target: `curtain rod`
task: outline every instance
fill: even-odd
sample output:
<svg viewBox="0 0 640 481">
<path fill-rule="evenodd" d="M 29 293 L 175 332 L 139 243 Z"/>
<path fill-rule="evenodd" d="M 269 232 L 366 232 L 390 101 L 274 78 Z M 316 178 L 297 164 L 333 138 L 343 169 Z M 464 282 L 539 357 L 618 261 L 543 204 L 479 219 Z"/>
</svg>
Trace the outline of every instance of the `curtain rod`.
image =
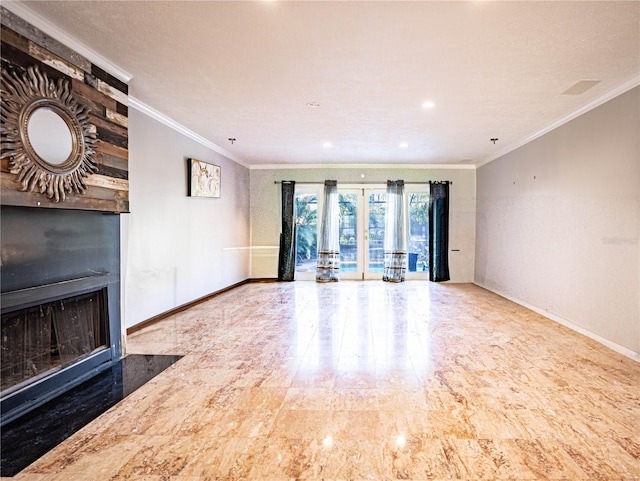
<svg viewBox="0 0 640 481">
<path fill-rule="evenodd" d="M 423 182 L 404 182 L 405 185 L 420 185 L 434 183 L 444 183 L 453 184 L 453 181 L 427 181 Z M 358 182 L 344 182 L 344 184 L 369 184 L 367 185 L 375 184 L 386 185 L 386 181 L 382 182 L 360 181 Z M 324 185 L 324 181 L 317 182 L 307 181 L 294 181 L 298 185 Z M 284 181 L 274 181 L 274 184 L 280 184 Z"/>
</svg>

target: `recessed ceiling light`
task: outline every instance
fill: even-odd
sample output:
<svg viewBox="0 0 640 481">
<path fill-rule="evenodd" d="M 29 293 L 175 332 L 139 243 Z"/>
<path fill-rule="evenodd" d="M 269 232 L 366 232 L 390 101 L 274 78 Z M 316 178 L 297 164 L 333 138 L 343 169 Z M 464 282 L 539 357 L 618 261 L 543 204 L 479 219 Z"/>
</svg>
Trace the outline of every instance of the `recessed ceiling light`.
<svg viewBox="0 0 640 481">
<path fill-rule="evenodd" d="M 322 148 L 331 148 L 332 146 L 331 142 L 324 142 L 322 146 L 324 147 Z"/>
<path fill-rule="evenodd" d="M 428 109 L 435 107 L 435 103 L 431 101 L 427 101 L 422 104 L 422 106 L 423 108 Z"/>
<path fill-rule="evenodd" d="M 404 142 L 400 142 L 402 143 L 399 143 L 399 148 L 404 149 L 408 148 L 408 143 Z"/>
<path fill-rule="evenodd" d="M 308 102 L 306 105 L 307 107 L 312 108 L 318 108 L 320 107 L 320 103 L 316 102 Z"/>
</svg>

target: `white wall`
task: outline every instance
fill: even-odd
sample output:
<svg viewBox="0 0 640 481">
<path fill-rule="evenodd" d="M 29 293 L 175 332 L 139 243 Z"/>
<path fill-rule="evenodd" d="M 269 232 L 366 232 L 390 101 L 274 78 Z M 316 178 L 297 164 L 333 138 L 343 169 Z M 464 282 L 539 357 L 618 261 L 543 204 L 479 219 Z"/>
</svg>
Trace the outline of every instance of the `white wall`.
<svg viewBox="0 0 640 481">
<path fill-rule="evenodd" d="M 639 251 L 640 217 L 640 87 L 634 89 L 583 115 L 538 139 L 478 169 L 477 174 L 477 233 L 475 282 L 484 287 L 518 301 L 609 344 L 621 352 L 637 358 L 640 351 L 640 257 Z"/>
<path fill-rule="evenodd" d="M 256 278 L 277 278 L 279 238 L 281 230 L 281 188 L 273 181 L 288 180 L 312 182 L 322 182 L 326 179 L 335 179 L 339 184 L 384 183 L 388 180 L 402 179 L 408 182 L 426 182 L 430 180 L 452 180 L 450 206 L 450 228 L 449 257 L 451 282 L 473 282 L 475 238 L 475 169 L 438 169 L 376 168 L 366 167 L 361 169 L 349 168 L 271 169 L 267 170 L 257 169 L 251 170 L 251 243 L 252 247 L 251 264 L 251 277 Z M 457 248 L 460 252 L 450 252 Z"/>
<path fill-rule="evenodd" d="M 249 275 L 249 170 L 130 107 L 129 114 L 129 152 L 130 214 L 121 215 L 122 243 L 123 312 L 126 327 L 130 327 L 166 311 L 246 279 Z M 222 173 L 221 199 L 187 198 L 187 166 L 186 159 L 190 157 L 220 165 Z"/>
</svg>

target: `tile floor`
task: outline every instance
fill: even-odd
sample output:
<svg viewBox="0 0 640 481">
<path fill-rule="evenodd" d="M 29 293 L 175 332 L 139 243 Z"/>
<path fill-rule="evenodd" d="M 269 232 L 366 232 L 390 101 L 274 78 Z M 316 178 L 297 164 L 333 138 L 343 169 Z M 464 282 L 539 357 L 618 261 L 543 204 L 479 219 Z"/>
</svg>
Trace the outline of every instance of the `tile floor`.
<svg viewBox="0 0 640 481">
<path fill-rule="evenodd" d="M 640 364 L 513 303 L 473 285 L 447 285 L 416 281 L 394 284 L 375 281 L 323 284 L 300 282 L 247 284 L 130 335 L 127 345 L 130 353 L 182 354 L 186 356 L 12 479 L 29 481 L 140 480 L 152 481 L 241 480 L 265 481 L 304 480 L 574 480 L 627 481 L 640 479 Z"/>
<path fill-rule="evenodd" d="M 143 355 L 129 354 L 108 368 L 77 386 L 54 398 L 24 415 L 2 426 L 0 444 L 0 476 L 12 477 L 92 421 L 182 357 L 173 355 Z"/>
</svg>

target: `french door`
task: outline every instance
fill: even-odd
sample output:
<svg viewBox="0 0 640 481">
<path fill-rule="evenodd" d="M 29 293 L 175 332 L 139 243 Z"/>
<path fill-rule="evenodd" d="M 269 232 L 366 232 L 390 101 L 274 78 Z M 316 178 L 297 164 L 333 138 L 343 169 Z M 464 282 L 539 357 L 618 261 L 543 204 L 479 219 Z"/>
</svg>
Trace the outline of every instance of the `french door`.
<svg viewBox="0 0 640 481">
<path fill-rule="evenodd" d="M 342 279 L 381 279 L 384 271 L 384 232 L 386 209 L 386 185 L 353 186 L 338 187 L 340 216 L 339 231 L 340 255 L 341 264 L 340 271 Z M 309 280 L 315 279 L 315 270 L 317 259 L 317 242 L 322 196 L 322 186 L 297 186 L 295 201 L 296 225 L 296 279 Z M 428 277 L 428 185 L 424 184 L 406 185 L 406 198 L 408 253 L 407 279 Z"/>
<path fill-rule="evenodd" d="M 340 241 L 341 275 L 343 279 L 382 279 L 384 267 L 384 227 L 386 207 L 386 190 L 380 187 L 370 188 L 338 189 L 340 209 Z"/>
</svg>

